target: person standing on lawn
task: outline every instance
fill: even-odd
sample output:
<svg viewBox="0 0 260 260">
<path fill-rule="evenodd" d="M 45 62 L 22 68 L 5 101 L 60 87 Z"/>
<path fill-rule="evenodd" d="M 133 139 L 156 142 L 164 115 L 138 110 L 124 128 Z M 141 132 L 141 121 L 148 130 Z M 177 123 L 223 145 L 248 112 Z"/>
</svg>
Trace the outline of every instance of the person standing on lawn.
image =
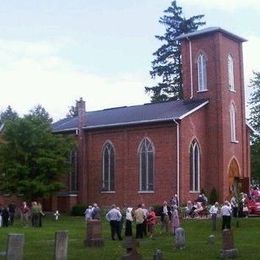
<svg viewBox="0 0 260 260">
<path fill-rule="evenodd" d="M 171 223 L 172 227 L 172 231 L 173 235 L 175 235 L 175 231 L 179 226 L 180 228 L 180 225 L 179 214 L 177 205 L 174 205 L 172 211 Z"/>
<path fill-rule="evenodd" d="M 150 238 L 153 238 L 154 234 L 155 224 L 156 226 L 156 220 L 157 220 L 155 212 L 153 207 L 150 207 L 148 211 L 147 218 L 148 233 Z"/>
<path fill-rule="evenodd" d="M 209 211 L 210 215 L 211 213 L 212 226 L 212 230 L 215 231 L 216 231 L 216 225 L 217 215 L 219 212 L 219 206 L 218 202 L 215 202 L 215 204 L 211 206 L 210 210 Z"/>
<path fill-rule="evenodd" d="M 143 223 L 145 219 L 144 210 L 143 212 L 142 206 L 143 205 L 139 204 L 137 209 L 135 211 L 134 215 L 136 223 L 136 236 L 137 240 L 139 238 L 143 238 Z"/>
<path fill-rule="evenodd" d="M 231 221 L 232 209 L 230 204 L 229 201 L 226 200 L 224 203 L 225 204 L 221 207 L 222 223 L 222 230 L 227 229 L 231 229 Z"/>
<path fill-rule="evenodd" d="M 113 204 L 111 209 L 110 210 L 106 215 L 106 219 L 110 222 L 111 232 L 111 236 L 112 240 L 115 240 L 115 234 L 117 234 L 118 239 L 121 240 L 122 240 L 122 238 L 120 232 L 120 223 L 122 216 L 121 212 L 117 209 L 115 204 Z"/>
<path fill-rule="evenodd" d="M 162 231 L 164 228 L 167 233 L 169 230 L 169 225 L 171 218 L 172 215 L 170 205 L 169 207 L 167 201 L 164 201 L 160 211 L 161 221 L 162 226 L 161 227 Z"/>
</svg>

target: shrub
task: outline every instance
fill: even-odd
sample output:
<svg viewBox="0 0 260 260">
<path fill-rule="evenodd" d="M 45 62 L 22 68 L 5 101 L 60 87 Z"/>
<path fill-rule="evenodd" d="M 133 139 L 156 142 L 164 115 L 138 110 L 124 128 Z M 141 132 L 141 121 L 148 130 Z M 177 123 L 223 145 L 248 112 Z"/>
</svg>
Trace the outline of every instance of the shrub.
<svg viewBox="0 0 260 260">
<path fill-rule="evenodd" d="M 74 205 L 71 210 L 71 215 L 74 216 L 83 216 L 86 209 L 86 205 L 80 204 L 76 204 L 78 205 Z"/>
<path fill-rule="evenodd" d="M 218 201 L 218 196 L 217 191 L 215 187 L 213 187 L 210 193 L 209 200 L 209 204 L 213 205 L 214 203 Z"/>
</svg>

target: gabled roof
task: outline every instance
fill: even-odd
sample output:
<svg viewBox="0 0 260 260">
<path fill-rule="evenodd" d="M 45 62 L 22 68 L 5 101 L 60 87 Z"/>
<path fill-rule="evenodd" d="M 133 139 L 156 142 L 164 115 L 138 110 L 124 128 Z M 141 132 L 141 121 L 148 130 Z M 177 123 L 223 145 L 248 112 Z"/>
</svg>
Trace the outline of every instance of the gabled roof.
<svg viewBox="0 0 260 260">
<path fill-rule="evenodd" d="M 152 103 L 140 105 L 120 107 L 113 108 L 96 111 L 88 112 L 85 113 L 85 122 L 84 129 L 92 129 L 110 127 L 132 125 L 143 124 L 176 120 L 180 120 L 204 106 L 209 102 L 205 99 L 201 100 L 186 100 L 172 101 L 157 103 Z M 56 132 L 74 131 L 74 130 L 78 129 L 78 123 L 79 119 L 77 116 L 72 118 L 66 118 L 59 121 L 53 124 L 53 131 Z"/>
<path fill-rule="evenodd" d="M 243 42 L 247 41 L 247 40 L 230 32 L 219 27 L 210 27 L 190 33 L 182 34 L 174 39 L 179 40 L 180 40 L 188 38 L 193 38 L 198 37 L 203 35 L 212 33 L 216 32 L 220 32 L 230 37 L 239 41 Z"/>
</svg>

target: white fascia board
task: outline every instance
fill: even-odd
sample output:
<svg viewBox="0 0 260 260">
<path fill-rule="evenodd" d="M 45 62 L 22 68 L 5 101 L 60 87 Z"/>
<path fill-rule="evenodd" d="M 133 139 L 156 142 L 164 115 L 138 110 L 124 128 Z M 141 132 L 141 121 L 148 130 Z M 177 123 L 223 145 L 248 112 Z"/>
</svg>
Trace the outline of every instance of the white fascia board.
<svg viewBox="0 0 260 260">
<path fill-rule="evenodd" d="M 209 103 L 209 101 L 205 101 L 205 102 L 191 110 L 179 117 L 180 121 L 181 120 L 191 114 L 195 112 Z"/>
</svg>

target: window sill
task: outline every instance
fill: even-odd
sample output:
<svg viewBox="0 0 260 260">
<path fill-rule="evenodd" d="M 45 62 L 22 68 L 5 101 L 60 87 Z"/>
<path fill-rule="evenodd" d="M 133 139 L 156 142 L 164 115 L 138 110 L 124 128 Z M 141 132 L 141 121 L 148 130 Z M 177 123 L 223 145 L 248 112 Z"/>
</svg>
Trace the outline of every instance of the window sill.
<svg viewBox="0 0 260 260">
<path fill-rule="evenodd" d="M 199 194 L 201 192 L 199 191 L 191 191 L 193 190 L 189 191 L 189 193 L 195 194 Z"/>
<path fill-rule="evenodd" d="M 101 193 L 109 194 L 113 194 L 117 192 L 113 191 L 101 191 Z"/>
<path fill-rule="evenodd" d="M 208 89 L 204 89 L 206 90 L 198 90 L 197 93 L 209 92 L 208 91 Z"/>
<path fill-rule="evenodd" d="M 149 193 L 147 194 L 151 193 L 154 193 L 154 191 L 138 191 L 138 193 Z"/>
<path fill-rule="evenodd" d="M 231 89 L 229 86 L 229 91 L 235 93 L 236 93 L 236 90 L 235 89 Z"/>
<path fill-rule="evenodd" d="M 233 141 L 231 141 L 231 143 L 238 144 L 240 142 L 237 140 Z"/>
</svg>

